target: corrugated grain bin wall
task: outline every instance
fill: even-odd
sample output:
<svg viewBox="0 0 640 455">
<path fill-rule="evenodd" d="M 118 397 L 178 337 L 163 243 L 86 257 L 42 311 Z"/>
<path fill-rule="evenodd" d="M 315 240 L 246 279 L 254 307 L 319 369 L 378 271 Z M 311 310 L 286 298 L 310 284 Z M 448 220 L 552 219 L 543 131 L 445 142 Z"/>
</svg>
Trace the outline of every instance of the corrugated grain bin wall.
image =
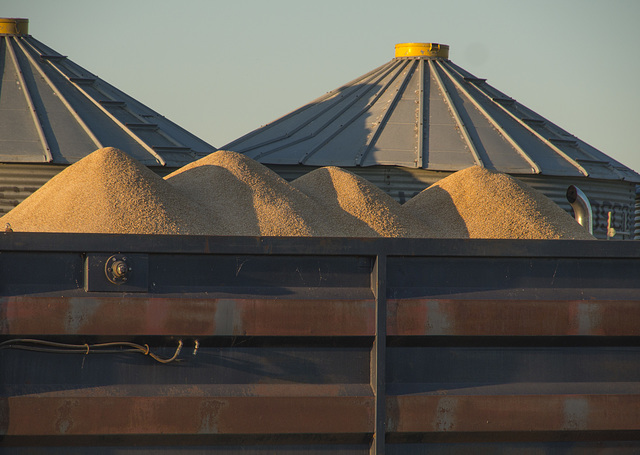
<svg viewBox="0 0 640 455">
<path fill-rule="evenodd" d="M 636 186 L 635 209 L 635 234 L 634 238 L 637 240 L 640 240 L 640 185 Z"/>
<path fill-rule="evenodd" d="M 0 216 L 6 214 L 46 183 L 53 177 L 67 167 L 66 165 L 38 164 L 15 164 L 0 163 Z M 173 167 L 151 167 L 150 169 L 162 177 L 178 169 Z"/>
</svg>

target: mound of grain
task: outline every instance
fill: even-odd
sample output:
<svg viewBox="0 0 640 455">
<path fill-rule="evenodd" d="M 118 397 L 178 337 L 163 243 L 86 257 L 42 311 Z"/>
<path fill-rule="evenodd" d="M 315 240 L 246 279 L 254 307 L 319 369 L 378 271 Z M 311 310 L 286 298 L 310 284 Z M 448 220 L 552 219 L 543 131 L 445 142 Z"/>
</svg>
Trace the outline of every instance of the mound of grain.
<svg viewBox="0 0 640 455">
<path fill-rule="evenodd" d="M 92 153 L 59 173 L 0 220 L 3 226 L 9 222 L 14 231 L 43 232 L 163 234 L 201 234 L 216 235 L 222 231 L 218 224 L 211 222 L 212 216 L 204 209 L 177 191 L 157 175 L 118 149 L 112 148 L 103 148 Z"/>
<path fill-rule="evenodd" d="M 456 237 L 482 238 L 529 239 L 595 239 L 567 213 L 545 195 L 516 179 L 504 174 L 476 166 L 455 173 L 443 179 L 421 192 L 403 205 L 403 210 L 427 221 L 437 215 Z"/>
<path fill-rule="evenodd" d="M 165 177 L 166 181 L 189 197 L 201 204 L 224 219 L 229 227 L 228 235 L 299 236 L 338 236 L 315 203 L 305 195 L 291 186 L 288 182 L 265 166 L 239 153 L 220 150 L 185 166 Z"/>
<path fill-rule="evenodd" d="M 335 224 L 343 227 L 343 235 L 350 235 L 366 237 L 373 234 L 385 237 L 435 237 L 434 233 L 426 229 L 424 225 L 410 215 L 403 213 L 400 204 L 370 182 L 346 170 L 331 166 L 315 170 L 291 182 L 292 186 L 298 189 L 325 207 L 326 213 L 331 215 Z"/>
</svg>

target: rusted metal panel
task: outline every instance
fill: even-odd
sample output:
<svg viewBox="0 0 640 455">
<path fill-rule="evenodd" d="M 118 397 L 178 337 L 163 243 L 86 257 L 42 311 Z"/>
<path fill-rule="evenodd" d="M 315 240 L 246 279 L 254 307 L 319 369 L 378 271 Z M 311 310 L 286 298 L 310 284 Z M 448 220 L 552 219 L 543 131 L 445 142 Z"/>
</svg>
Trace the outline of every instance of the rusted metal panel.
<svg viewBox="0 0 640 455">
<path fill-rule="evenodd" d="M 450 437 L 442 437 L 438 442 L 431 441 L 427 443 L 392 443 L 387 445 L 387 455 L 423 455 L 480 454 L 484 455 L 501 454 L 533 455 L 554 453 L 561 454 L 600 455 L 604 454 L 627 455 L 637 455 L 640 445 L 637 441 L 627 441 L 623 442 L 599 439 L 600 433 L 591 432 L 587 441 L 564 440 L 553 442 L 547 442 L 536 440 L 525 442 L 514 441 L 508 438 L 504 441 L 485 441 L 475 438 L 467 437 L 463 440 L 452 442 Z"/>
<path fill-rule="evenodd" d="M 517 395 L 455 396 L 423 395 L 397 396 L 388 398 L 388 432 L 393 433 L 415 433 L 430 434 L 451 432 L 484 434 L 513 432 L 529 433 L 532 438 L 536 432 L 555 432 L 555 438 L 559 439 L 563 437 L 562 432 L 614 431 L 640 431 L 640 394 L 620 394 L 592 395 L 572 394 L 570 395 Z"/>
<path fill-rule="evenodd" d="M 388 336 L 431 336 L 436 335 L 475 336 L 640 336 L 640 300 L 480 300 L 476 299 L 464 300 L 442 299 L 389 299 L 388 304 Z"/>
<path fill-rule="evenodd" d="M 369 453 L 421 453 L 432 449 L 446 453 L 470 453 L 485 443 L 504 453 L 521 453 L 522 449 L 548 450 L 561 441 L 606 441 L 606 449 L 630 440 L 640 448 L 640 334 L 635 323 L 640 315 L 640 244 L 622 242 L 271 238 L 33 234 L 7 233 L 0 236 L 0 370 L 0 443 L 63 452 L 76 446 L 154 449 L 177 453 L 185 444 L 237 454 L 243 446 L 263 454 L 286 446 L 291 453 Z M 103 278 L 103 262 L 114 254 L 143 257 L 142 263 L 131 261 L 133 274 L 141 266 L 144 272 L 132 290 Z M 88 347 L 68 354 L 3 349 L 16 339 L 30 337 Z M 161 365 L 139 351 L 116 350 L 99 354 L 88 346 L 104 341 L 136 343 L 165 358 L 172 356 L 179 340 L 185 342 L 176 362 Z M 86 259 L 96 260 L 89 276 Z M 91 283 L 102 279 L 98 292 Z"/>
<path fill-rule="evenodd" d="M 70 335 L 189 336 L 195 337 L 212 336 L 375 336 L 374 300 L 308 299 L 261 299 L 205 298 L 105 296 L 59 297 L 15 296 L 0 298 L 0 334 L 15 336 L 38 334 L 42 336 Z"/>
<path fill-rule="evenodd" d="M 188 396 L 102 396 L 42 397 L 34 396 L 10 397 L 7 401 L 7 407 L 10 417 L 4 436 L 95 436 L 184 434 L 190 435 L 321 434 L 327 435 L 346 434 L 368 434 L 372 432 L 374 418 L 372 397 L 324 396 L 232 396 L 228 397 L 197 396 L 197 390 L 190 392 Z"/>
</svg>

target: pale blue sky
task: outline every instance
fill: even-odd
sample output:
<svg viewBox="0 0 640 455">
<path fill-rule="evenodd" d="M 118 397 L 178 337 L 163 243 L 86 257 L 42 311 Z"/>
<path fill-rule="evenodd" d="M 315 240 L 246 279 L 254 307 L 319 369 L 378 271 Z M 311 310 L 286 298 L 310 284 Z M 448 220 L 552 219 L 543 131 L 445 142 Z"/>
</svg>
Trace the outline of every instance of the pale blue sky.
<svg viewBox="0 0 640 455">
<path fill-rule="evenodd" d="M 394 45 L 403 42 L 437 42 L 450 45 L 450 60 L 617 160 L 640 173 L 640 85 L 637 78 L 640 74 L 640 0 L 480 0 L 404 0 L 384 1 L 327 0 L 312 2 L 301 0 L 184 0 L 180 2 L 161 0 L 0 0 L 0 17 L 27 17 L 31 35 L 215 146 L 221 146 L 394 58 Z"/>
</svg>

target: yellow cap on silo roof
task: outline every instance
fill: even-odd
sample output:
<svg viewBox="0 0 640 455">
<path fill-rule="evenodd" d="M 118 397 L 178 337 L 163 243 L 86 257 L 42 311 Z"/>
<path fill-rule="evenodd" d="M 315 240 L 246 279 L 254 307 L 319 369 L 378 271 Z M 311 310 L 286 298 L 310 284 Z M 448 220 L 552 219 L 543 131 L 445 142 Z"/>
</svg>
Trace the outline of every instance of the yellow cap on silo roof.
<svg viewBox="0 0 640 455">
<path fill-rule="evenodd" d="M 448 59 L 449 51 L 449 46 L 444 44 L 434 43 L 401 43 L 395 45 L 395 57 L 431 57 Z"/>
<path fill-rule="evenodd" d="M 4 34 L 11 35 L 28 35 L 28 19 L 22 18 L 0 18 L 0 35 Z"/>
</svg>

